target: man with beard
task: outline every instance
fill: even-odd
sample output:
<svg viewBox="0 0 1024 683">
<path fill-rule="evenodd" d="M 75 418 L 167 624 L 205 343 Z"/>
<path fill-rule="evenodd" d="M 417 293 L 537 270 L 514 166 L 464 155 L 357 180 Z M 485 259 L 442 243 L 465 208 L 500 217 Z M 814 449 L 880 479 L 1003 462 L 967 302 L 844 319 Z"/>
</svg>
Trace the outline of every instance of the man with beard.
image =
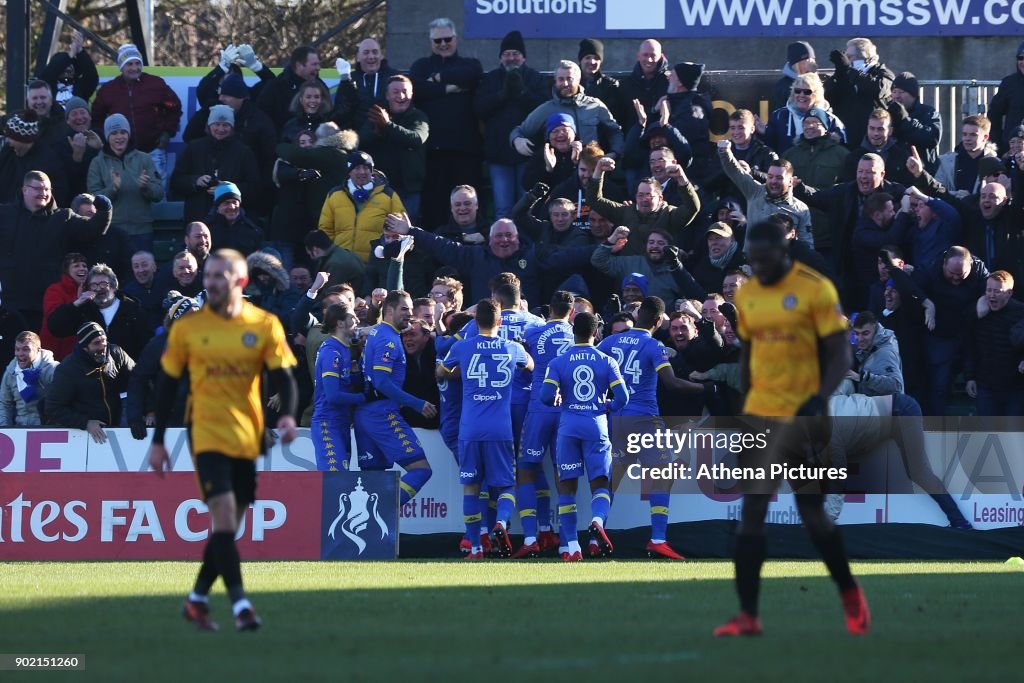
<svg viewBox="0 0 1024 683">
<path fill-rule="evenodd" d="M 245 592 L 235 535 L 250 503 L 256 501 L 256 458 L 265 453 L 271 441 L 264 427 L 261 394 L 261 377 L 266 370 L 280 401 L 276 428 L 283 443 L 288 444 L 296 437 L 296 387 L 291 368 L 297 363 L 287 344 L 284 329 L 274 316 L 257 308 L 242 297 L 249 276 L 244 256 L 232 250 L 218 250 L 206 262 L 203 281 L 207 294 L 206 305 L 199 311 L 178 319 L 172 327 L 161 363 L 154 431 L 148 457 L 149 466 L 161 477 L 172 465 L 164 442 L 165 432 L 176 401 L 179 383 L 187 372 L 189 384 L 188 432 L 200 493 L 209 509 L 210 532 L 196 582 L 184 605 L 182 615 L 201 630 L 218 630 L 210 618 L 209 591 L 219 576 L 223 578 L 238 631 L 258 630 L 262 624 Z"/>
<path fill-rule="evenodd" d="M 659 228 L 671 235 L 674 242 L 687 243 L 686 229 L 700 211 L 700 201 L 693 185 L 687 178 L 681 166 L 674 164 L 666 167 L 666 173 L 676 181 L 684 195 L 684 202 L 677 207 L 665 203 L 661 185 L 655 178 L 642 178 L 637 187 L 634 204 L 611 201 L 604 196 L 604 179 L 616 168 L 616 162 L 607 156 L 598 161 L 593 177 L 587 186 L 587 204 L 617 225 L 631 228 L 630 237 L 625 247 L 625 253 L 630 255 L 640 253 L 650 232 L 655 228 Z"/>
<path fill-rule="evenodd" d="M 591 258 L 591 264 L 618 283 L 630 275 L 639 275 L 643 280 L 646 291 L 639 294 L 635 300 L 639 301 L 648 295 L 658 297 L 664 301 L 673 301 L 681 295 L 691 295 L 697 293 L 693 291 L 684 292 L 673 275 L 674 268 L 678 266 L 677 259 L 668 257 L 666 250 L 672 243 L 672 238 L 666 231 L 659 229 L 652 230 L 648 235 L 643 255 L 624 255 L 622 251 L 629 232 L 628 228 L 619 225 L 610 237 L 598 246 Z M 628 303 L 628 298 L 622 300 Z"/>
<path fill-rule="evenodd" d="M 578 65 L 562 59 L 555 72 L 555 80 L 551 99 L 535 108 L 509 135 L 509 141 L 520 155 L 531 158 L 536 152 L 534 146 L 543 142 L 542 137 L 546 130 L 546 125 L 551 115 L 562 113 L 572 117 L 575 122 L 576 137 L 585 145 L 591 142 L 597 142 L 616 153 L 621 153 L 624 144 L 623 131 L 603 102 L 584 93 L 580 86 L 581 73 Z"/>
<path fill-rule="evenodd" d="M 122 407 L 119 395 L 126 391 L 135 362 L 117 345 L 109 344 L 103 328 L 97 322 L 87 322 L 77 329 L 77 344 L 73 353 L 64 360 L 55 371 L 46 401 L 46 415 L 57 426 L 86 430 L 95 443 L 102 444 L 108 440 L 103 427 L 115 427 L 120 424 Z"/>
<path fill-rule="evenodd" d="M 749 171 L 742 168 L 731 151 L 732 143 L 728 140 L 721 140 L 718 144 L 719 156 L 724 172 L 743 194 L 747 201 L 747 219 L 751 224 L 765 220 L 774 214 L 782 212 L 793 217 L 798 239 L 813 247 L 813 234 L 811 230 L 810 210 L 806 204 L 793 196 L 794 176 L 792 163 L 784 160 L 777 160 L 768 167 L 766 178 L 763 183 L 754 179 Z"/>
<path fill-rule="evenodd" d="M 50 315 L 47 323 L 51 332 L 58 337 L 72 336 L 88 321 L 98 324 L 110 342 L 121 348 L 132 358 L 138 357 L 153 331 L 149 326 L 148 318 L 138 301 L 126 296 L 119 289 L 118 278 L 112 269 L 104 264 L 97 264 L 89 270 L 81 295 L 73 302 L 59 306 Z"/>
</svg>

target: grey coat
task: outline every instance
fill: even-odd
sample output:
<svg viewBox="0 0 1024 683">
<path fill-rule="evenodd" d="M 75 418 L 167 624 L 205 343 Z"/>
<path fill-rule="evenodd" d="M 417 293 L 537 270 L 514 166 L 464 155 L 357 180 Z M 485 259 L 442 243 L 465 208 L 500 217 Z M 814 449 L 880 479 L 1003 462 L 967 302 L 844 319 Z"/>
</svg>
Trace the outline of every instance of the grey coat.
<svg viewBox="0 0 1024 683">
<path fill-rule="evenodd" d="M 38 369 L 39 375 L 37 386 L 39 398 L 27 404 L 19 392 L 17 385 L 18 361 L 14 359 L 9 363 L 0 381 L 0 426 L 39 426 L 43 424 L 40 409 L 59 363 L 55 361 L 51 350 L 41 349 Z"/>
<path fill-rule="evenodd" d="M 555 94 L 551 99 L 535 108 L 521 124 L 512 130 L 509 136 L 510 146 L 518 137 L 524 137 L 536 142 L 540 141 L 540 146 L 535 148 L 535 154 L 539 154 L 546 140 L 544 135 L 547 119 L 554 113 L 564 113 L 574 118 L 576 126 L 576 137 L 585 144 L 596 141 L 617 153 L 621 153 L 624 145 L 624 138 L 622 129 L 603 102 L 580 91 L 572 98 L 563 98 Z"/>
<path fill-rule="evenodd" d="M 879 396 L 904 392 L 904 383 L 898 342 L 894 332 L 876 323 L 876 333 L 872 346 L 866 350 L 856 350 L 855 355 L 861 379 L 857 386 L 858 392 L 870 396 Z"/>
</svg>

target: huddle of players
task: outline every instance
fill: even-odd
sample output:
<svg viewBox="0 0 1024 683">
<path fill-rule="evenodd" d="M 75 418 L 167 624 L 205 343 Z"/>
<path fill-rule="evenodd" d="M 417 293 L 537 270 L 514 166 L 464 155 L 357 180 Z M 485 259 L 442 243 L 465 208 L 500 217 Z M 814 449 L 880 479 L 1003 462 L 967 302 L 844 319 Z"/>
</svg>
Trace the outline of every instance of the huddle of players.
<svg viewBox="0 0 1024 683">
<path fill-rule="evenodd" d="M 499 557 L 532 558 L 557 547 L 563 561 L 580 561 L 584 555 L 578 540 L 576 496 L 579 477 L 586 476 L 590 482 L 592 519 L 589 525 L 588 555 L 609 557 L 614 549 L 604 529 L 612 501 L 612 493 L 626 467 L 617 458 L 625 449 L 613 446 L 609 431 L 609 411 L 613 420 L 630 420 L 613 426 L 611 437 L 624 442 L 624 429 L 661 427 L 655 394 L 660 377 L 671 389 L 699 392 L 702 386 L 675 377 L 668 362 L 667 349 L 650 335 L 661 323 L 665 304 L 655 296 L 644 300 L 634 329 L 609 337 L 594 347 L 599 323 L 593 314 L 580 313 L 569 323 L 574 298 L 563 290 L 552 296 L 549 321 L 520 310 L 519 284 L 507 273 L 496 280 L 491 298 L 477 303 L 476 317 L 450 340 L 438 342 L 438 378 L 442 385 L 442 433 L 456 403 L 460 412 L 457 442 L 447 443 L 457 457 L 464 494 L 465 536 L 462 543 L 470 560 L 484 558 L 492 535 Z M 651 496 L 652 538 L 647 551 L 653 556 L 683 559 L 666 544 L 669 498 L 667 489 Z M 556 469 L 560 542 L 551 530 L 550 493 L 543 460 L 550 449 Z M 517 504 L 524 533 L 524 544 L 513 553 L 507 529 Z M 667 454 L 655 452 L 644 455 L 658 462 L 667 461 Z"/>
<path fill-rule="evenodd" d="M 480 559 L 491 552 L 491 535 L 500 557 L 529 558 L 557 549 L 567 562 L 583 558 L 577 535 L 576 489 L 579 477 L 587 475 L 592 493 L 589 556 L 610 556 L 614 548 L 604 530 L 614 491 L 626 466 L 612 457 L 626 450 L 612 447 L 608 416 L 631 420 L 619 429 L 660 429 L 656 393 L 659 380 L 674 390 L 700 392 L 702 386 L 673 376 L 665 347 L 651 336 L 665 314 L 664 303 L 655 296 L 643 300 L 635 328 L 595 343 L 599 321 L 590 313 L 580 313 L 569 323 L 575 297 L 561 290 L 551 300 L 549 321 L 521 310 L 520 283 L 514 274 L 502 273 L 492 282 L 492 298 L 477 303 L 475 316 L 453 335 L 437 339 L 441 435 L 457 460 L 463 487 L 466 533 L 460 544 L 469 559 Z M 382 322 L 369 330 L 360 363 L 361 391 L 350 348 L 355 328 L 354 316 L 342 306 L 329 307 L 322 327 L 329 336 L 316 357 L 312 434 L 319 469 L 346 468 L 351 429 L 355 430 L 360 469 L 386 469 L 396 462 L 406 471 L 400 483 L 402 504 L 413 498 L 432 473 L 420 443 L 399 412 L 404 405 L 428 415 L 437 408 L 403 391 L 407 363 L 400 335 L 411 318 L 411 301 L 406 293 L 394 290 L 382 303 Z M 682 559 L 666 542 L 670 495 L 667 488 L 650 494 L 652 534 L 647 550 L 653 556 Z M 552 530 L 551 492 L 543 461 L 550 450 L 556 468 L 560 541 Z M 524 544 L 513 553 L 507 527 L 517 506 L 523 528 Z M 652 465 L 669 459 L 664 452 L 642 454 Z"/>
</svg>

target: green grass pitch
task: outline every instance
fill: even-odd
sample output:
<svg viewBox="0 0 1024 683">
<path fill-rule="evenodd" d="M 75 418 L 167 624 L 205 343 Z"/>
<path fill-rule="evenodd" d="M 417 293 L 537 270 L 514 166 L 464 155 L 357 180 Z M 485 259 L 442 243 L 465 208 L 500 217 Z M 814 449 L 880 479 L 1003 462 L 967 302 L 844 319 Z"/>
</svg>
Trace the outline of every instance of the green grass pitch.
<svg viewBox="0 0 1024 683">
<path fill-rule="evenodd" d="M 177 613 L 197 567 L 190 563 L 0 563 L 0 653 L 85 654 L 86 672 L 0 672 L 0 680 L 161 681 L 701 681 L 1004 681 L 1021 680 L 1019 617 L 1024 571 L 998 563 L 858 562 L 853 567 L 868 595 L 875 624 L 868 638 L 847 636 L 837 596 L 820 563 L 768 561 L 762 591 L 762 616 L 766 631 L 761 638 L 715 640 L 710 630 L 736 611 L 731 564 L 720 561 L 675 562 L 513 562 L 403 561 L 386 563 L 246 563 L 242 566 L 249 594 L 265 623 L 260 633 L 235 633 L 224 589 L 219 584 L 211 598 L 212 612 L 222 626 L 220 633 L 198 633 Z"/>
</svg>

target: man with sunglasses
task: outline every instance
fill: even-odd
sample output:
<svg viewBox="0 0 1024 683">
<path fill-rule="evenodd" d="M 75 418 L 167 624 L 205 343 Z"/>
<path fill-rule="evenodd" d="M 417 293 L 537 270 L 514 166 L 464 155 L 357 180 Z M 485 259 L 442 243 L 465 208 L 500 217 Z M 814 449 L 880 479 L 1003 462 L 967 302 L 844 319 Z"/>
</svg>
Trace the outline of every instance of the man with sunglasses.
<svg viewBox="0 0 1024 683">
<path fill-rule="evenodd" d="M 443 224 L 448 218 L 449 206 L 444 200 L 456 185 L 464 184 L 479 187 L 481 178 L 481 142 L 478 123 L 473 107 L 474 93 L 483 74 L 482 64 L 476 59 L 459 56 L 456 29 L 451 19 L 438 17 L 429 24 L 431 55 L 415 61 L 410 70 L 416 108 L 424 112 L 430 121 L 430 131 L 427 143 L 427 157 L 421 214 L 423 224 L 431 227 Z"/>
</svg>

